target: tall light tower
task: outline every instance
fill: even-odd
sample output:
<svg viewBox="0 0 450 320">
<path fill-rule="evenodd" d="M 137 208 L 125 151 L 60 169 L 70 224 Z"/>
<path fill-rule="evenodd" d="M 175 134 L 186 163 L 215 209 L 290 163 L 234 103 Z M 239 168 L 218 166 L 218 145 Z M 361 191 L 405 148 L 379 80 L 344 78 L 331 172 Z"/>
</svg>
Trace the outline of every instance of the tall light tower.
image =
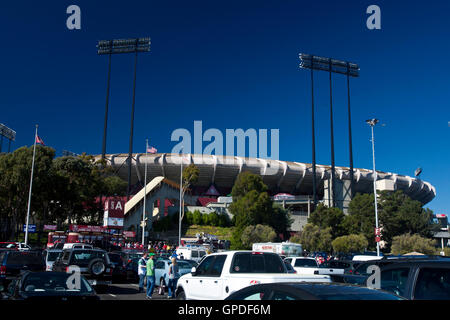
<svg viewBox="0 0 450 320">
<path fill-rule="evenodd" d="M 99 41 L 97 46 L 99 55 L 109 54 L 109 59 L 108 74 L 107 91 L 104 126 L 102 150 L 102 159 L 105 159 L 106 147 L 106 134 L 108 113 L 109 95 L 110 81 L 111 59 L 111 54 L 128 53 L 135 53 L 134 74 L 131 119 L 129 145 L 129 154 L 127 159 L 128 169 L 128 177 L 127 202 L 129 199 L 131 188 L 131 168 L 132 152 L 133 140 L 134 124 L 135 102 L 136 77 L 137 61 L 138 52 L 150 52 L 150 38 L 136 38 L 132 39 L 106 40 Z"/>
<path fill-rule="evenodd" d="M 371 120 L 366 120 L 366 123 L 371 127 L 372 143 L 373 166 L 373 174 L 374 180 L 373 178 L 374 194 L 375 215 L 375 219 L 376 225 L 375 233 L 377 236 L 377 256 L 380 256 L 380 252 L 379 237 L 378 238 L 379 232 L 378 216 L 377 207 L 377 191 L 376 187 L 377 175 L 375 163 L 375 151 L 374 130 L 374 126 L 380 121 L 377 119 L 369 119 Z"/>
<path fill-rule="evenodd" d="M 335 188 L 335 165 L 334 142 L 333 113 L 332 84 L 332 73 L 347 75 L 348 116 L 349 144 L 350 178 L 350 185 L 351 197 L 353 197 L 353 182 L 354 178 L 353 167 L 352 141 L 351 126 L 350 93 L 350 77 L 359 77 L 359 72 L 360 68 L 357 64 L 335 59 L 317 56 L 309 54 L 299 53 L 300 62 L 300 68 L 305 69 L 311 69 L 312 119 L 312 146 L 313 196 L 314 205 L 317 205 L 316 174 L 315 143 L 314 121 L 314 93 L 313 70 L 325 71 L 329 73 L 330 95 L 330 130 L 331 152 L 331 170 L 332 190 L 333 206 L 336 206 L 335 197 L 336 197 Z"/>
</svg>

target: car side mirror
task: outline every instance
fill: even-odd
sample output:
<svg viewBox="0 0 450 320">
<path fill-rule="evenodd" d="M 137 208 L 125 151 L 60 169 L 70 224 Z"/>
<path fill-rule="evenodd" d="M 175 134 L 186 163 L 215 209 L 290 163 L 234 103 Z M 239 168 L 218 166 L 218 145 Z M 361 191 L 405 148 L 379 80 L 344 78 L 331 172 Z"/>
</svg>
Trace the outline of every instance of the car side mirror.
<svg viewBox="0 0 450 320">
<path fill-rule="evenodd" d="M 196 268 L 194 267 L 192 267 L 191 272 L 192 276 L 196 276 L 197 272 Z"/>
</svg>

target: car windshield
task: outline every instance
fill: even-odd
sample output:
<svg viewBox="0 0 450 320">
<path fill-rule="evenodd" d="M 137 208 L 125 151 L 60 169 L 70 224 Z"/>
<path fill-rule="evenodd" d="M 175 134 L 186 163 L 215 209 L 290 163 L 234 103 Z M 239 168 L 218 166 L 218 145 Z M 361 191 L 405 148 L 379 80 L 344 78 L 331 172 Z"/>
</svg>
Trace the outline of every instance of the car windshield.
<svg viewBox="0 0 450 320">
<path fill-rule="evenodd" d="M 71 275 L 67 273 L 43 272 L 37 273 L 32 273 L 25 277 L 22 286 L 22 290 L 29 292 L 69 292 L 86 293 L 94 291 L 85 278 L 81 276 L 78 286 L 76 281 L 73 282 L 68 279 Z"/>
<path fill-rule="evenodd" d="M 295 262 L 295 267 L 317 267 L 317 262 L 313 259 L 296 259 Z"/>
<path fill-rule="evenodd" d="M 47 254 L 47 261 L 51 262 L 55 261 L 58 257 L 60 255 L 61 251 L 49 251 Z"/>
<path fill-rule="evenodd" d="M 192 268 L 190 264 L 186 262 L 182 261 L 178 261 L 178 265 L 180 269 L 190 269 Z"/>
<path fill-rule="evenodd" d="M 26 264 L 42 264 L 43 262 L 43 258 L 41 253 L 37 252 L 11 252 L 8 256 L 7 260 L 7 264 L 15 264 L 19 265 Z"/>
<path fill-rule="evenodd" d="M 73 253 L 72 259 L 72 263 L 75 264 L 80 264 L 87 263 L 93 259 L 98 258 L 106 259 L 105 258 L 106 252 L 99 251 L 83 250 L 75 250 Z"/>
<path fill-rule="evenodd" d="M 5 248 L 16 248 L 17 246 L 16 244 L 12 243 L 0 243 L 0 248 L 4 249 Z"/>
</svg>

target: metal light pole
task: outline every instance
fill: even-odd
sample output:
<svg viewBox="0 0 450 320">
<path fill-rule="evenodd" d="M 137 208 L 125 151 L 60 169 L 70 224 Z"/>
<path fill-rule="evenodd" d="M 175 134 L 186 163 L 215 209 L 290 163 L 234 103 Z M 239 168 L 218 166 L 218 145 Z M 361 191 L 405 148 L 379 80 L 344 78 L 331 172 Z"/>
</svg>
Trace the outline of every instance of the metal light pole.
<svg viewBox="0 0 450 320">
<path fill-rule="evenodd" d="M 34 171 L 35 156 L 36 146 L 38 127 L 38 125 L 36 125 L 36 129 L 34 143 L 33 151 L 32 166 L 31 172 L 30 185 L 28 201 L 28 206 L 26 219 L 25 236 L 25 243 L 27 246 L 28 242 L 28 237 L 29 219 L 31 203 L 32 187 L 32 186 Z"/>
<path fill-rule="evenodd" d="M 183 157 L 181 153 L 181 157 L 180 176 L 180 201 L 179 220 L 179 239 L 178 243 L 180 248 L 181 246 L 181 219 L 182 207 L 183 199 L 182 201 L 183 195 L 182 190 L 183 178 L 182 180 L 183 172 Z"/>
<path fill-rule="evenodd" d="M 378 220 L 377 203 L 377 191 L 376 187 L 377 175 L 375 163 L 375 155 L 374 126 L 380 121 L 377 119 L 369 119 L 371 120 L 366 120 L 366 123 L 370 125 L 371 129 L 372 140 L 372 145 L 373 165 L 373 174 L 374 178 L 373 182 L 374 188 L 374 195 L 375 203 L 374 201 L 375 207 L 375 214 L 376 230 L 380 229 L 379 228 Z M 377 241 L 377 256 L 380 256 L 380 250 L 379 241 Z"/>
<path fill-rule="evenodd" d="M 142 244 L 144 247 L 145 243 L 145 227 L 146 207 L 146 198 L 147 192 L 146 194 L 147 176 L 147 161 L 148 143 L 148 139 L 146 139 L 146 145 L 145 164 L 145 168 L 144 187 L 144 193 L 143 208 L 142 227 Z"/>
<path fill-rule="evenodd" d="M 131 170 L 132 148 L 134 125 L 135 97 L 136 80 L 137 58 L 138 52 L 150 52 L 150 38 L 135 38 L 131 39 L 107 40 L 100 40 L 97 46 L 99 55 L 109 54 L 109 62 L 108 80 L 107 99 L 105 113 L 105 119 L 103 143 L 102 155 L 102 159 L 105 159 L 106 147 L 106 132 L 108 112 L 109 94 L 110 71 L 111 61 L 111 54 L 128 53 L 135 53 L 134 74 L 133 91 L 133 95 L 131 115 L 130 141 L 129 148 L 129 152 L 127 160 L 128 168 L 128 177 L 127 200 L 129 200 L 131 188 Z"/>
</svg>

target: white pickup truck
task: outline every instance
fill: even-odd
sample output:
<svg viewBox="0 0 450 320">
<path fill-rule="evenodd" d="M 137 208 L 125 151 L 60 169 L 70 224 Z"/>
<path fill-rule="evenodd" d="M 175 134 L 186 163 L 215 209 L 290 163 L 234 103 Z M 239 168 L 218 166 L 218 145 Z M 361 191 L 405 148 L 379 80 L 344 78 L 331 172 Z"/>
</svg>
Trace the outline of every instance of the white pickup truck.
<svg viewBox="0 0 450 320">
<path fill-rule="evenodd" d="M 301 275 L 309 274 L 328 275 L 344 275 L 344 269 L 332 268 L 326 268 L 320 267 L 315 258 L 305 257 L 290 257 L 283 260 L 289 262 L 297 273 Z"/>
<path fill-rule="evenodd" d="M 331 282 L 330 277 L 326 275 L 301 275 L 287 272 L 286 268 L 281 258 L 276 253 L 267 253 L 247 251 L 228 251 L 226 252 L 216 253 L 206 256 L 197 268 L 192 268 L 191 273 L 183 275 L 178 282 L 176 292 L 177 299 L 202 300 L 220 300 L 224 299 L 233 293 L 245 287 L 255 284 L 285 282 Z"/>
</svg>

